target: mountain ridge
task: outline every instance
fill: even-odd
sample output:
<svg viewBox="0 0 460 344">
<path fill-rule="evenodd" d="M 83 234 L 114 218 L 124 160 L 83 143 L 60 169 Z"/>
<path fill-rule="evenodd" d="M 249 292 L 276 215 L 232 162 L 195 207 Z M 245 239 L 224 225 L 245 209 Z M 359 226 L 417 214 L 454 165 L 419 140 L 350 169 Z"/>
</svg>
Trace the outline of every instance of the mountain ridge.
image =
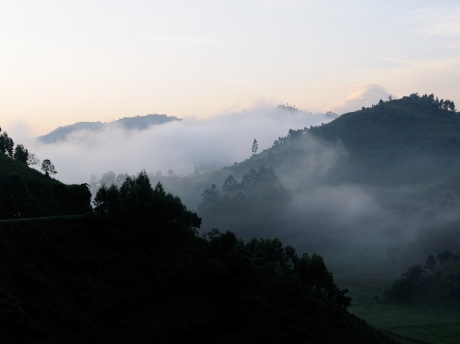
<svg viewBox="0 0 460 344">
<path fill-rule="evenodd" d="M 47 144 L 59 142 L 63 141 L 72 133 L 79 130 L 83 130 L 100 131 L 111 126 L 119 126 L 127 130 L 144 130 L 153 125 L 159 125 L 175 121 L 179 121 L 183 120 L 174 116 L 170 116 L 163 114 L 150 114 L 144 116 L 126 117 L 106 123 L 98 121 L 99 122 L 79 122 L 61 127 L 58 128 L 45 135 L 39 136 L 36 139 L 41 142 Z"/>
</svg>

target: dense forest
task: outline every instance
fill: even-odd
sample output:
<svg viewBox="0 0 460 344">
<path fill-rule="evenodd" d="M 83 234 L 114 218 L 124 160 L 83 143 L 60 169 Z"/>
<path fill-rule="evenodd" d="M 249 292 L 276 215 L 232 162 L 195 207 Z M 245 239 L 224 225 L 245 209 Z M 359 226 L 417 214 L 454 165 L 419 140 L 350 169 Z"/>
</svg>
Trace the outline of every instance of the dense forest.
<svg viewBox="0 0 460 344">
<path fill-rule="evenodd" d="M 281 341 L 323 343 L 388 343 L 392 341 L 346 311 L 351 302 L 346 291 L 338 287 L 320 255 L 297 254 L 293 247 L 283 245 L 279 239 L 252 239 L 245 243 L 231 232 L 214 229 L 204 236 L 196 235 L 202 220 L 183 205 L 179 198 L 165 192 L 159 183 L 153 189 L 145 172 L 141 172 L 137 177 L 128 177 L 119 188 L 115 185 L 100 188 L 94 199 L 94 213 L 74 218 L 62 217 L 0 222 L 1 269 L 0 298 L 0 336 L 2 342 L 38 343 L 109 342 L 164 342 L 245 343 Z"/>
</svg>

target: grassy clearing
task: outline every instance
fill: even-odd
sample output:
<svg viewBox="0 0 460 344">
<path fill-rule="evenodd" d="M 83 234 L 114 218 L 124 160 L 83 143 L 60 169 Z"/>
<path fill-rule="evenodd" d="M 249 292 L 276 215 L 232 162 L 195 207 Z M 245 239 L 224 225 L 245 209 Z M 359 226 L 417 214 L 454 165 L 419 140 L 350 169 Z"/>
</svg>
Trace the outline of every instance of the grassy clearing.
<svg viewBox="0 0 460 344">
<path fill-rule="evenodd" d="M 353 314 L 361 318 L 371 325 L 384 332 L 402 343 L 438 343 L 442 344 L 459 343 L 460 333 L 460 300 L 449 299 L 437 297 L 416 296 L 410 304 L 387 303 L 375 298 L 395 279 L 394 275 L 382 273 L 364 274 L 341 278 L 337 280 L 339 286 L 348 288 L 353 301 L 349 311 Z"/>
</svg>

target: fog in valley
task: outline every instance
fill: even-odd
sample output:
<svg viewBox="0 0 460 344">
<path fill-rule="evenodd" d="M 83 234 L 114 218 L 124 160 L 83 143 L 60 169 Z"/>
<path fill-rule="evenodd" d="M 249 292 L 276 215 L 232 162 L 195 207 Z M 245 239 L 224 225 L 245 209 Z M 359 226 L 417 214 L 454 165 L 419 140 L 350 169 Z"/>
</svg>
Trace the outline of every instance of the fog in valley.
<svg viewBox="0 0 460 344">
<path fill-rule="evenodd" d="M 62 143 L 44 145 L 37 142 L 30 142 L 27 146 L 41 158 L 48 158 L 54 163 L 58 172 L 56 178 L 66 183 L 87 183 L 92 173 L 100 178 L 105 171 L 112 170 L 118 173 L 134 174 L 144 169 L 148 172 L 162 171 L 165 175 L 169 169 L 179 176 L 186 176 L 194 173 L 196 167 L 201 172 L 208 172 L 243 160 L 250 157 L 253 140 L 257 139 L 260 151 L 271 146 L 274 140 L 286 134 L 289 129 L 325 123 L 335 118 L 299 110 L 291 106 L 276 107 L 265 105 L 261 105 L 255 108 L 237 113 L 223 114 L 209 119 L 187 118 L 179 122 L 173 122 L 151 127 L 147 130 L 139 131 L 129 131 L 113 126 L 103 131 L 78 131 L 73 133 Z"/>
<path fill-rule="evenodd" d="M 276 107 L 264 104 L 238 113 L 224 114 L 208 119 L 189 118 L 156 126 L 140 131 L 112 126 L 102 131 L 75 131 L 64 142 L 46 145 L 33 140 L 27 143 L 29 150 L 42 159 L 51 159 L 59 173 L 54 177 L 66 183 L 90 183 L 93 195 L 102 184 L 121 184 L 128 175 L 134 176 L 143 169 L 150 175 L 152 186 L 161 181 L 166 191 L 180 197 L 186 206 L 203 217 L 202 234 L 214 228 L 232 231 L 246 242 L 254 236 L 260 238 L 279 237 L 284 244 L 294 246 L 298 252 L 318 253 L 322 255 L 332 270 L 339 275 L 343 271 L 371 272 L 377 267 L 399 270 L 403 267 L 419 261 L 431 253 L 435 254 L 445 249 L 456 250 L 460 247 L 460 235 L 455 225 L 460 222 L 455 210 L 458 199 L 444 206 L 442 196 L 431 197 L 415 186 L 402 184 L 390 186 L 354 178 L 361 173 L 360 169 L 344 172 L 351 155 L 340 141 L 325 142 L 309 134 L 307 130 L 302 134 L 301 144 L 286 143 L 290 148 L 289 154 L 281 153 L 271 157 L 264 151 L 274 145 L 274 141 L 286 136 L 290 130 L 319 126 L 334 119 L 336 114 L 314 114 L 300 110 L 288 104 Z M 200 212 L 200 205 L 204 200 L 204 191 L 215 184 L 216 193 L 222 196 L 221 189 L 229 174 L 239 182 L 252 167 L 256 172 L 261 166 L 272 167 L 282 186 L 290 196 L 282 198 L 271 194 L 257 195 L 262 201 L 253 203 L 245 209 L 233 211 L 216 204 L 219 215 Z M 258 143 L 258 153 L 253 156 L 251 150 L 254 138 Z M 424 160 L 414 153 L 412 163 Z M 403 167 L 394 165 L 395 171 Z M 374 93 L 377 87 L 369 87 Z"/>
</svg>

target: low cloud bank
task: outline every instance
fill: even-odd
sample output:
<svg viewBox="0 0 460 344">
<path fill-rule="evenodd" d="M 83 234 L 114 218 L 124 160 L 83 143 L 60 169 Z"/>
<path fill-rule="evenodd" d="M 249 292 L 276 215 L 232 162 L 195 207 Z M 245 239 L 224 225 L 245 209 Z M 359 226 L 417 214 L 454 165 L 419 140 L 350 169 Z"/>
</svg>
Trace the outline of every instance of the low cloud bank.
<svg viewBox="0 0 460 344">
<path fill-rule="evenodd" d="M 129 131 L 115 127 L 100 132 L 88 131 L 80 131 L 72 133 L 65 142 L 45 145 L 34 142 L 27 143 L 27 147 L 41 159 L 50 159 L 58 172 L 56 178 L 66 183 L 80 183 L 87 182 L 93 173 L 99 178 L 105 171 L 112 170 L 118 173 L 134 174 L 144 169 L 148 172 L 162 171 L 165 175 L 170 168 L 178 175 L 188 175 L 193 173 L 195 165 L 200 171 L 208 171 L 230 165 L 237 161 L 242 161 L 250 156 L 253 140 L 257 139 L 259 146 L 259 152 L 271 146 L 279 136 L 285 136 L 289 129 L 296 129 L 328 122 L 332 119 L 320 114 L 313 114 L 288 107 L 278 107 L 260 106 L 253 109 L 238 113 L 221 115 L 205 120 L 194 118 L 186 118 L 182 121 L 164 124 L 141 131 Z"/>
</svg>

